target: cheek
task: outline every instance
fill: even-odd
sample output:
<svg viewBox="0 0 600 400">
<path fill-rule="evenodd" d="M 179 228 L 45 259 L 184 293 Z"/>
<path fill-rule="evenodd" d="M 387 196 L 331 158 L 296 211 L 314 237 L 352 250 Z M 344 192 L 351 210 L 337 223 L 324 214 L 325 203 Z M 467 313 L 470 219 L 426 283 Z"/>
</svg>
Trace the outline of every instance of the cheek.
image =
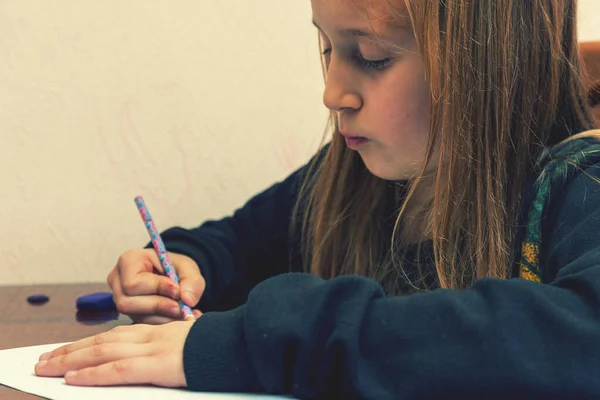
<svg viewBox="0 0 600 400">
<path fill-rule="evenodd" d="M 398 103 L 403 105 L 402 109 L 398 110 L 400 115 L 403 115 L 407 122 L 414 126 L 426 126 L 428 130 L 429 120 L 429 89 L 422 74 L 407 74 L 404 76 L 414 76 L 414 78 L 409 80 L 403 76 L 397 87 L 401 89 L 397 92 L 397 99 Z"/>
<path fill-rule="evenodd" d="M 389 128 L 399 134 L 406 133 L 416 134 L 420 133 L 426 136 L 429 129 L 429 89 L 426 82 L 420 58 L 415 57 L 398 64 L 393 70 L 389 71 L 389 75 L 378 84 L 377 93 L 382 93 L 381 102 L 378 107 L 382 123 L 386 121 L 390 124 Z"/>
<path fill-rule="evenodd" d="M 391 135 L 398 141 L 404 142 L 405 146 L 409 146 L 413 150 L 418 150 L 427 144 L 429 132 L 429 112 L 430 112 L 428 91 L 424 84 L 418 85 L 408 83 L 389 100 L 390 107 L 388 107 L 390 114 L 388 117 L 389 125 L 387 131 Z"/>
</svg>

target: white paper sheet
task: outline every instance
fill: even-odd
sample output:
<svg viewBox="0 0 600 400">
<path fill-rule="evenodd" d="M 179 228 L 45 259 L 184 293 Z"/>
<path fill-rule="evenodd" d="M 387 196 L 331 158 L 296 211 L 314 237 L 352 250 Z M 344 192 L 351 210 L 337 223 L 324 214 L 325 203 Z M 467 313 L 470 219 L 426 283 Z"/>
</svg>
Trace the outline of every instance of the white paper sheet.
<svg viewBox="0 0 600 400">
<path fill-rule="evenodd" d="M 200 393 L 183 390 L 153 387 L 149 386 L 93 387 L 81 387 L 69 386 L 65 384 L 63 378 L 51 378 L 37 377 L 33 371 L 34 366 L 42 353 L 53 350 L 64 343 L 0 350 L 0 384 L 53 400 L 68 400 L 77 399 L 96 400 L 117 399 L 172 400 L 282 400 L 291 398 L 277 396 L 246 394 Z"/>
</svg>

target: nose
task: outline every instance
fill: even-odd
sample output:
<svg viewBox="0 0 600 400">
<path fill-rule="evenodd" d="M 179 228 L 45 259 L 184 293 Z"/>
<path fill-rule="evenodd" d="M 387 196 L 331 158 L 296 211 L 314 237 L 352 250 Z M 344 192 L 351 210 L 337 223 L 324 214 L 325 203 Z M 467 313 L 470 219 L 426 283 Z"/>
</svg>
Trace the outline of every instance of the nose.
<svg viewBox="0 0 600 400">
<path fill-rule="evenodd" d="M 339 112 L 345 110 L 357 110 L 362 107 L 362 99 L 356 87 L 356 81 L 348 67 L 338 62 L 332 57 L 328 66 L 326 75 L 325 88 L 323 95 L 323 102 L 326 107 L 332 111 Z"/>
</svg>

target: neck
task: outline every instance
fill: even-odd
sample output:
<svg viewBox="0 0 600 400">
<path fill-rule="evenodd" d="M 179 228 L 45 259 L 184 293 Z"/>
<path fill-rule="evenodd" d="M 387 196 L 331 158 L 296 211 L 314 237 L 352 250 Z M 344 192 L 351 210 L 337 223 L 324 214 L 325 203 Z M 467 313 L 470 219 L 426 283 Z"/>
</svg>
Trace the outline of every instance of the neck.
<svg viewBox="0 0 600 400">
<path fill-rule="evenodd" d="M 432 239 L 431 224 L 431 217 L 428 207 L 433 199 L 435 180 L 435 174 L 424 176 L 411 196 L 406 203 L 404 208 L 400 230 L 402 241 L 408 244 L 415 244 Z"/>
</svg>

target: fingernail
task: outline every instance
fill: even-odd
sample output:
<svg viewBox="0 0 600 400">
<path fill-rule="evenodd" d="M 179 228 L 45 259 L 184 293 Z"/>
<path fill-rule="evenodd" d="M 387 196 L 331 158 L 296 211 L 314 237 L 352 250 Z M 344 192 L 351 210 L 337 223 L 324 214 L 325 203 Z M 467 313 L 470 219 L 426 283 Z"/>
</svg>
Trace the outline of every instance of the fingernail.
<svg viewBox="0 0 600 400">
<path fill-rule="evenodd" d="M 175 287 L 170 290 L 170 297 L 176 300 L 177 300 L 179 295 L 179 291 L 178 288 Z"/>
<path fill-rule="evenodd" d="M 178 307 L 173 307 L 172 309 L 171 307 L 170 313 L 171 311 L 172 315 L 179 316 L 177 317 L 181 316 L 181 309 Z"/>
<path fill-rule="evenodd" d="M 70 371 L 66 373 L 64 377 L 66 380 L 74 378 L 77 374 L 77 371 Z"/>
<path fill-rule="evenodd" d="M 39 358 L 39 361 L 48 360 L 51 356 L 51 352 L 45 352 L 47 353 L 43 353 Z"/>
<path fill-rule="evenodd" d="M 37 363 L 37 367 L 40 368 L 44 368 L 47 364 L 49 362 L 45 361 L 40 361 Z"/>
</svg>

